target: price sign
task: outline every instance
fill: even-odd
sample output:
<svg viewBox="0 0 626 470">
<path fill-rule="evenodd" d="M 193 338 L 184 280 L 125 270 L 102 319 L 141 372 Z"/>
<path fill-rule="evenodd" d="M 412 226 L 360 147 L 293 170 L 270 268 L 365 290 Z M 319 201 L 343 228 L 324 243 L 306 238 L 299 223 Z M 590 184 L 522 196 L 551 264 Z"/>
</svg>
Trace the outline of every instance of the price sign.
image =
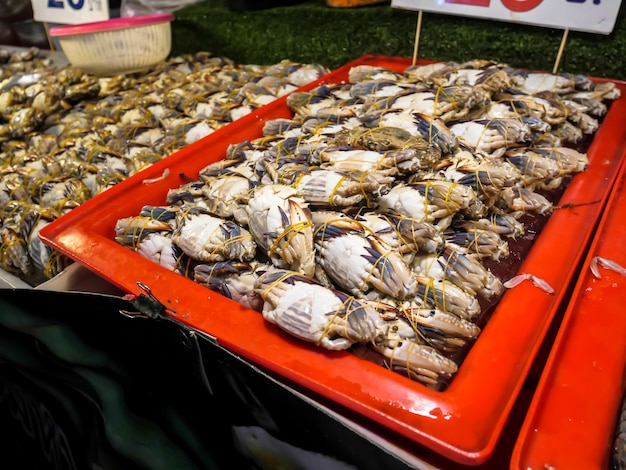
<svg viewBox="0 0 626 470">
<path fill-rule="evenodd" d="M 621 2 L 616 0 L 392 0 L 391 7 L 473 17 L 480 17 L 512 22 L 531 24 L 535 25 L 595 33 L 608 34 L 613 30 Z"/>
<path fill-rule="evenodd" d="M 31 0 L 33 11 L 33 16 L 36 21 L 65 24 L 75 24 L 101 21 L 109 19 L 108 0 Z"/>
</svg>

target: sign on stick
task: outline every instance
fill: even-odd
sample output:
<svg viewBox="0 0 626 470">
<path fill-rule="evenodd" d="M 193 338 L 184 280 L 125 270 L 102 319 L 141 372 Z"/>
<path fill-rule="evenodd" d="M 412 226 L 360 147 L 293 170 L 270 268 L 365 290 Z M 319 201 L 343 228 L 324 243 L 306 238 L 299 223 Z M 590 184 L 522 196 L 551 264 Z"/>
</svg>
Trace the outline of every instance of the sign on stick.
<svg viewBox="0 0 626 470">
<path fill-rule="evenodd" d="M 613 30 L 621 2 L 616 0 L 392 0 L 391 7 L 471 17 L 479 17 L 511 22 L 531 24 L 548 27 L 595 33 L 608 34 Z"/>
</svg>

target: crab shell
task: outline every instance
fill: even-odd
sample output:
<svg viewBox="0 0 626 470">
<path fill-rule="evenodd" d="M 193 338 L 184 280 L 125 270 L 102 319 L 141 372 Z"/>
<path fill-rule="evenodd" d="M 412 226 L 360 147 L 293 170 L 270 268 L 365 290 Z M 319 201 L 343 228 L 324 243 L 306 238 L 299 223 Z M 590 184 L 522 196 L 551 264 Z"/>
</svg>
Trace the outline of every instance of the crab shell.
<svg viewBox="0 0 626 470">
<path fill-rule="evenodd" d="M 506 148 L 517 142 L 522 142 L 529 139 L 531 133 L 529 127 L 520 120 L 512 118 L 503 118 L 499 119 L 467 121 L 455 124 L 450 127 L 450 130 L 454 136 L 468 148 L 481 155 L 500 157 Z"/>
<path fill-rule="evenodd" d="M 415 276 L 418 283 L 418 291 L 416 296 L 412 300 L 437 309 L 456 315 L 465 320 L 474 321 L 481 315 L 481 307 L 476 297 L 452 283 L 446 280 L 433 278 L 433 277 L 416 274 Z"/>
<path fill-rule="evenodd" d="M 522 187 L 510 187 L 512 188 L 507 188 L 500 193 L 500 199 L 510 211 L 531 212 L 535 212 L 539 214 L 543 214 L 551 212 L 554 207 L 546 197 L 530 189 Z"/>
<path fill-rule="evenodd" d="M 490 298 L 500 295 L 503 290 L 501 281 L 488 270 L 481 263 L 459 251 L 453 249 L 450 245 L 446 245 L 440 253 L 431 255 L 423 255 L 415 258 L 411 266 L 416 273 L 439 279 L 448 280 L 472 295 L 478 295 L 485 298 Z"/>
<path fill-rule="evenodd" d="M 460 231 L 452 232 L 444 235 L 446 244 L 453 245 L 457 250 L 479 259 L 490 259 L 495 261 L 499 261 L 501 257 L 507 257 L 510 252 L 508 243 L 495 231 L 480 229 L 471 229 L 466 231 Z"/>
<path fill-rule="evenodd" d="M 440 180 L 428 180 L 395 185 L 391 190 L 377 199 L 378 209 L 384 213 L 399 213 L 419 221 L 424 221 L 434 224 L 442 230 L 448 227 L 454 215 L 460 211 L 474 211 L 478 215 L 483 216 L 486 208 L 480 201 L 471 187 L 456 183 Z"/>
<path fill-rule="evenodd" d="M 433 224 L 406 216 L 399 214 L 380 214 L 373 212 L 368 212 L 360 215 L 359 219 L 363 218 L 363 224 L 377 236 L 404 255 L 420 252 L 433 252 L 438 250 L 442 244 L 442 239 L 439 231 Z"/>
<path fill-rule="evenodd" d="M 247 201 L 250 188 L 250 183 L 249 179 L 243 176 L 231 175 L 224 175 L 226 176 L 211 178 L 202 189 L 206 199 L 208 210 L 220 217 L 227 218 L 233 216 Z"/>
<path fill-rule="evenodd" d="M 250 232 L 235 223 L 204 213 L 195 213 L 185 216 L 173 236 L 173 242 L 189 256 L 195 259 L 208 262 L 231 260 L 237 259 L 241 261 L 248 261 L 254 258 L 257 246 Z"/>
<path fill-rule="evenodd" d="M 562 94 L 573 92 L 575 89 L 575 81 L 570 77 L 555 74 L 540 72 L 522 72 L 510 74 L 514 85 L 522 91 L 530 95 L 546 91 Z"/>
<path fill-rule="evenodd" d="M 349 230 L 336 223 L 327 225 L 316 231 L 316 260 L 326 273 L 337 285 L 356 296 L 363 296 L 372 289 L 384 294 L 401 299 L 412 296 L 416 293 L 417 284 L 401 254 L 379 238 L 369 234 L 364 230 Z"/>
<path fill-rule="evenodd" d="M 139 241 L 137 252 L 146 258 L 172 271 L 180 272 L 178 265 L 179 257 L 179 253 L 177 253 L 171 238 L 157 232 L 152 232 Z"/>
<path fill-rule="evenodd" d="M 259 277 L 255 283 L 255 289 L 265 301 L 262 312 L 265 319 L 300 339 L 317 344 L 329 350 L 344 350 L 358 342 L 371 342 L 377 337 L 380 320 L 379 315 L 374 309 L 343 293 L 323 286 L 293 271 L 281 270 L 273 270 L 265 273 Z"/>
<path fill-rule="evenodd" d="M 380 189 L 380 184 L 374 173 L 364 172 L 340 172 L 330 169 L 322 168 L 313 170 L 304 174 L 295 181 L 294 185 L 298 190 L 299 194 L 311 205 L 334 206 L 352 206 L 361 203 L 364 199 L 373 198 L 373 194 Z"/>
<path fill-rule="evenodd" d="M 297 194 L 297 190 L 291 186 L 276 184 L 256 188 L 246 208 L 248 215 L 248 224 L 250 232 L 259 247 L 265 251 L 276 268 L 295 270 L 307 276 L 313 276 L 315 269 L 313 234 L 313 224 L 311 218 L 311 212 L 307 207 L 306 202 Z"/>
<path fill-rule="evenodd" d="M 254 289 L 254 284 L 265 267 L 262 263 L 220 262 L 208 264 L 200 264 L 195 266 L 193 272 L 193 278 L 195 282 L 206 286 L 237 302 L 245 307 L 261 312 L 263 307 L 264 302 L 260 295 Z"/>
</svg>

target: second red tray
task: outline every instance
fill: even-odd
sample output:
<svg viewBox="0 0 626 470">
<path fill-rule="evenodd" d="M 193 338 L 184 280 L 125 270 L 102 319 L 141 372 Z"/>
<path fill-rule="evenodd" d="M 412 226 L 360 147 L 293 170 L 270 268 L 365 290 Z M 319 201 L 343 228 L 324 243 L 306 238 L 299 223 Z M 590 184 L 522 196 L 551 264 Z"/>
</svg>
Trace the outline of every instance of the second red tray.
<svg viewBox="0 0 626 470">
<path fill-rule="evenodd" d="M 513 453 L 512 468 L 521 470 L 555 468 L 608 469 L 613 445 L 615 430 L 626 388 L 624 373 L 626 366 L 626 313 L 624 307 L 626 296 L 626 277 L 610 269 L 597 268 L 601 278 L 596 278 L 590 269 L 594 258 L 599 256 L 626 268 L 626 162 L 623 167 L 586 258 L 584 266 L 550 353 Z"/>
</svg>

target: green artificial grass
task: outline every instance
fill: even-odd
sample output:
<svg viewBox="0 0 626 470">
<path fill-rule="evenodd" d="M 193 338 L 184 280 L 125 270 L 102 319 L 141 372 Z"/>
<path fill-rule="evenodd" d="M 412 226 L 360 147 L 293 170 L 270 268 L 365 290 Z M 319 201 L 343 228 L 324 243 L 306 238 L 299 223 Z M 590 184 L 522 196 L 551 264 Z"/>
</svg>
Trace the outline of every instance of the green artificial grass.
<svg viewBox="0 0 626 470">
<path fill-rule="evenodd" d="M 322 64 L 333 69 L 366 54 L 412 57 L 418 12 L 391 8 L 389 3 L 352 8 L 330 8 L 324 0 L 311 0 L 295 5 L 271 8 L 263 10 L 240 12 L 230 10 L 225 0 L 206 0 L 175 12 L 176 19 L 172 24 L 172 54 L 179 54 L 208 51 L 244 64 L 272 64 L 284 59 L 301 62 Z M 435 14 L 423 12 L 418 58 L 439 61 L 462 61 L 474 59 L 490 59 L 516 67 L 539 70 L 552 71 L 563 34 L 562 30 L 496 21 Z M 626 80 L 626 9 L 622 6 L 613 32 L 609 35 L 592 34 L 570 31 L 558 71 L 622 80 Z"/>
</svg>

